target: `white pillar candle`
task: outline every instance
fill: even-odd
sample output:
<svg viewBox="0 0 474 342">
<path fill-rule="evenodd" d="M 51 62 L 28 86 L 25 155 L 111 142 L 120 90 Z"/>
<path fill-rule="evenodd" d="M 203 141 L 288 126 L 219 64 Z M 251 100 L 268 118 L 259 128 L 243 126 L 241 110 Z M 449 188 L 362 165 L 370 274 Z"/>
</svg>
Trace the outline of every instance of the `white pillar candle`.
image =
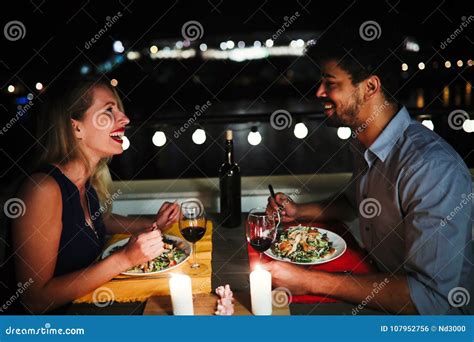
<svg viewBox="0 0 474 342">
<path fill-rule="evenodd" d="M 251 304 L 252 308 L 252 313 L 255 315 L 272 315 L 272 308 L 271 273 L 263 269 L 258 265 L 250 275 Z"/>
<path fill-rule="evenodd" d="M 170 280 L 169 278 L 169 283 L 173 312 L 174 315 L 194 315 L 192 293 L 192 284 L 191 279 L 189 276 L 181 274 L 172 274 Z"/>
</svg>

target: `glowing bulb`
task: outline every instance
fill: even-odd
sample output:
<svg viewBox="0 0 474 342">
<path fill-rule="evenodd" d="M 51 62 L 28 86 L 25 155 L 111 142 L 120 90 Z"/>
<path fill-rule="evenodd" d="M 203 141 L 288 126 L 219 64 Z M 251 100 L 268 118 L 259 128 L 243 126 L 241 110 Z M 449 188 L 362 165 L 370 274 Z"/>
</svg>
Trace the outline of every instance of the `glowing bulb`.
<svg viewBox="0 0 474 342">
<path fill-rule="evenodd" d="M 228 40 L 226 44 L 228 49 L 233 49 L 235 47 L 235 43 L 231 40 Z"/>
<path fill-rule="evenodd" d="M 464 66 L 463 65 L 463 61 L 462 60 L 458 60 L 457 62 L 457 66 L 460 67 Z"/>
<path fill-rule="evenodd" d="M 240 47 L 241 49 L 245 47 L 245 42 L 243 41 L 239 41 L 237 45 L 239 49 Z"/>
<path fill-rule="evenodd" d="M 9 85 L 7 89 L 9 91 L 7 92 L 13 93 L 15 91 L 15 87 L 13 85 Z"/>
<path fill-rule="evenodd" d="M 270 48 L 273 47 L 274 43 L 272 39 L 267 39 L 265 43 L 266 47 Z"/>
<path fill-rule="evenodd" d="M 296 137 L 299 139 L 304 139 L 308 134 L 308 130 L 307 126 L 303 123 L 300 122 L 295 125 L 294 132 L 295 137 Z"/>
<path fill-rule="evenodd" d="M 112 79 L 110 82 L 110 84 L 114 87 L 116 87 L 118 84 L 118 80 L 116 79 Z"/>
<path fill-rule="evenodd" d="M 259 48 L 261 47 L 261 42 L 259 41 L 254 41 L 254 47 Z"/>
<path fill-rule="evenodd" d="M 424 70 L 425 68 L 425 64 L 422 62 L 421 61 L 418 65 L 418 67 L 420 70 Z"/>
<path fill-rule="evenodd" d="M 156 146 L 160 147 L 165 145 L 167 140 L 166 137 L 166 136 L 163 131 L 156 131 L 153 136 L 152 139 L 153 144 Z"/>
<path fill-rule="evenodd" d="M 445 67 L 448 68 L 452 67 L 451 66 L 451 62 L 450 61 L 446 61 L 445 63 Z"/>
<path fill-rule="evenodd" d="M 432 121 L 433 120 L 424 120 L 421 122 L 422 124 L 423 125 L 431 130 L 434 130 L 434 125 Z"/>
<path fill-rule="evenodd" d="M 154 45 L 150 47 L 150 51 L 152 54 L 156 54 L 158 51 L 158 47 L 155 45 Z"/>
<path fill-rule="evenodd" d="M 249 133 L 248 137 L 248 141 L 250 145 L 255 146 L 259 144 L 262 140 L 262 138 L 256 127 L 253 127 Z"/>
<path fill-rule="evenodd" d="M 125 136 L 123 136 L 122 139 L 122 147 L 124 151 L 128 149 L 130 147 L 130 143 L 129 139 Z"/>
<path fill-rule="evenodd" d="M 41 82 L 37 82 L 35 86 L 36 89 L 38 90 L 42 90 L 43 88 L 43 84 Z"/>
<path fill-rule="evenodd" d="M 204 52 L 207 51 L 207 45 L 205 43 L 201 43 L 199 49 L 200 47 L 200 51 Z"/>
<path fill-rule="evenodd" d="M 465 120 L 462 127 L 465 132 L 468 133 L 473 133 L 474 131 L 474 120 L 466 119 L 468 120 Z"/>
<path fill-rule="evenodd" d="M 120 41 L 115 41 L 113 44 L 113 48 L 114 52 L 118 53 L 122 53 L 124 51 L 124 47 L 122 42 Z"/>
<path fill-rule="evenodd" d="M 206 140 L 206 134 L 204 130 L 199 128 L 195 130 L 195 131 L 192 135 L 192 139 L 195 144 L 199 145 L 203 144 Z"/>
<path fill-rule="evenodd" d="M 303 39 L 299 39 L 295 42 L 295 46 L 300 48 L 304 47 L 304 43 L 305 44 Z"/>
<path fill-rule="evenodd" d="M 407 71 L 408 69 L 408 64 L 404 63 L 402 65 L 402 71 Z"/>
<path fill-rule="evenodd" d="M 343 140 L 347 140 L 351 135 L 351 129 L 348 127 L 339 127 L 337 130 L 337 134 L 339 138 Z"/>
<path fill-rule="evenodd" d="M 221 42 L 220 45 L 220 49 L 222 50 L 226 50 L 227 48 L 227 43 L 225 42 Z"/>
</svg>

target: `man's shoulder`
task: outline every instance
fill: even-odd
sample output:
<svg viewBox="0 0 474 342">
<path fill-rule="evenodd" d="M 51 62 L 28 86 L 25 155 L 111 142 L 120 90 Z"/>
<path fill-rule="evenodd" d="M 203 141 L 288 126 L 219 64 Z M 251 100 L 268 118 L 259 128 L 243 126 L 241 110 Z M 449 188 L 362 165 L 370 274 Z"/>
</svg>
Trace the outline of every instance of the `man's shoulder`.
<svg viewBox="0 0 474 342">
<path fill-rule="evenodd" d="M 416 121 L 412 121 L 405 131 L 403 135 L 400 147 L 400 150 L 404 157 L 409 159 L 413 162 L 416 161 L 425 163 L 450 164 L 461 164 L 467 170 L 463 160 L 454 148 L 440 136 L 435 132 L 429 129 Z"/>
<path fill-rule="evenodd" d="M 398 143 L 398 151 L 397 155 L 398 169 L 403 174 L 408 177 L 418 174 L 423 177 L 428 175 L 427 172 L 432 176 L 443 174 L 456 174 L 470 180 L 471 178 L 469 170 L 460 155 L 456 152 L 452 146 L 436 133 L 427 128 L 416 121 L 412 121 L 403 133 Z"/>
</svg>

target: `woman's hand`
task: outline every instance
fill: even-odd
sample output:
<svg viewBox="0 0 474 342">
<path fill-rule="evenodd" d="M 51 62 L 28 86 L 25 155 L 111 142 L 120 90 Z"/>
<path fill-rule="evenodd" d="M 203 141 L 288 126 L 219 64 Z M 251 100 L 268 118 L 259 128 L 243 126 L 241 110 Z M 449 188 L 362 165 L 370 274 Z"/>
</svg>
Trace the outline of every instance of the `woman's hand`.
<svg viewBox="0 0 474 342">
<path fill-rule="evenodd" d="M 275 212 L 279 212 L 280 218 L 282 222 L 290 222 L 296 220 L 298 217 L 298 205 L 288 196 L 280 192 L 275 195 L 276 201 L 270 196 L 268 199 L 267 210 L 268 213 L 271 214 Z"/>
<path fill-rule="evenodd" d="M 127 269 L 134 266 L 147 262 L 151 260 L 160 255 L 164 250 L 161 232 L 160 230 L 155 230 L 153 231 L 146 232 L 136 235 L 132 235 L 130 239 L 124 249 L 122 250 L 128 261 L 128 265 Z"/>
<path fill-rule="evenodd" d="M 164 202 L 157 214 L 157 217 L 155 223 L 157 228 L 163 231 L 169 228 L 176 220 L 178 216 L 179 212 L 179 204 L 175 202 L 173 203 L 168 202 Z"/>
</svg>

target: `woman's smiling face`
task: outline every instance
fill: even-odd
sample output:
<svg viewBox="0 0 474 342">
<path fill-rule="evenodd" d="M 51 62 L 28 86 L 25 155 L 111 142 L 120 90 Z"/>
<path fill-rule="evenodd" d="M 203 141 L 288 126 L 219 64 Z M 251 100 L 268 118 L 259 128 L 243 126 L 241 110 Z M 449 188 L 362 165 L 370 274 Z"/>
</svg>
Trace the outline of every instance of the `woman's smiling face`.
<svg viewBox="0 0 474 342">
<path fill-rule="evenodd" d="M 119 109 L 119 105 L 116 97 L 112 91 L 102 86 L 97 86 L 92 91 L 92 103 L 80 121 L 72 119 L 73 128 L 80 145 L 88 157 L 91 157 L 100 159 L 110 157 L 116 154 L 120 154 L 123 152 L 122 143 L 122 137 L 125 131 L 125 127 L 130 121 L 126 115 Z"/>
</svg>

